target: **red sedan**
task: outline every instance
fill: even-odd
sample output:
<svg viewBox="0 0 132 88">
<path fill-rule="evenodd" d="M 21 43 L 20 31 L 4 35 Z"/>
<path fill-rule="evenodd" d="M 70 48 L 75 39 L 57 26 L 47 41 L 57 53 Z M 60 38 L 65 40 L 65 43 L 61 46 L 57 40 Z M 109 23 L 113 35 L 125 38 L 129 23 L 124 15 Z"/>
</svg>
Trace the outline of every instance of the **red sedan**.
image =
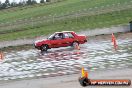
<svg viewBox="0 0 132 88">
<path fill-rule="evenodd" d="M 87 43 L 86 36 L 82 35 L 77 35 L 75 32 L 71 31 L 67 31 L 65 32 L 57 32 L 53 34 L 48 38 L 45 40 L 41 40 L 35 41 L 35 48 L 36 48 L 42 51 L 47 51 L 49 49 L 54 48 L 65 47 L 69 46 L 73 46 L 77 44 L 84 44 L 86 41 Z"/>
</svg>

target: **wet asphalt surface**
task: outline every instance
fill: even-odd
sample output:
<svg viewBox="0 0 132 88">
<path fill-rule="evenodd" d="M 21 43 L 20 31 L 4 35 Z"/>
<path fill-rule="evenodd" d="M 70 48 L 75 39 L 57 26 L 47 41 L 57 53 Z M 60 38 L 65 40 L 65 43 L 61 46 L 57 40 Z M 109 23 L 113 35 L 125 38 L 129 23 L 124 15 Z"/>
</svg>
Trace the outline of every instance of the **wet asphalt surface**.
<svg viewBox="0 0 132 88">
<path fill-rule="evenodd" d="M 0 61 L 0 81 L 12 80 L 23 79 L 36 78 L 41 77 L 45 77 L 70 74 L 79 73 L 80 73 L 81 66 L 82 67 L 86 67 L 84 68 L 90 71 L 101 70 L 109 69 L 132 68 L 132 36 L 129 36 L 124 38 L 122 36 L 126 36 L 124 33 L 120 38 L 120 35 L 118 36 L 117 41 L 118 45 L 118 49 L 116 50 L 113 48 L 110 35 L 104 35 L 100 37 L 97 36 L 89 38 L 88 42 L 82 45 L 80 45 L 80 50 L 75 50 L 74 48 L 70 47 L 57 48 L 49 50 L 48 51 L 48 52 L 41 54 L 40 51 L 33 48 L 27 49 L 18 50 L 4 51 L 4 60 Z"/>
</svg>

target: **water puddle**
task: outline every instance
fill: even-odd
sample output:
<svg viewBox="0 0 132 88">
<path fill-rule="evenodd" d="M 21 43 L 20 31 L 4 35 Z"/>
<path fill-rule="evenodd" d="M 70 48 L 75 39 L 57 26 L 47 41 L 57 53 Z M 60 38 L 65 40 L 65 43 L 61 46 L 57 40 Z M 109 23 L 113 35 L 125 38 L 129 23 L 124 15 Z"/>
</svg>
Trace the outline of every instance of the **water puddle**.
<svg viewBox="0 0 132 88">
<path fill-rule="evenodd" d="M 35 49 L 24 50 L 18 50 L 20 51 L 15 50 L 4 52 L 5 56 L 5 58 L 4 60 L 0 62 L 0 81 L 10 80 L 17 79 L 31 78 L 40 77 L 44 77 L 60 75 L 71 74 L 75 73 L 80 72 L 80 67 L 84 66 L 86 68 L 89 70 L 93 71 L 101 69 L 112 69 L 125 68 L 132 67 L 132 38 L 128 38 L 124 39 L 125 40 L 119 38 L 117 41 L 118 41 L 118 50 L 116 51 L 114 50 L 112 45 L 111 44 L 111 40 L 103 40 L 97 39 L 99 40 L 93 41 L 92 39 L 87 42 L 87 43 L 80 46 L 81 48 L 81 50 L 74 50 L 74 49 L 70 47 L 66 48 L 62 48 L 52 49 L 43 55 L 40 54 L 40 51 L 39 51 Z"/>
</svg>

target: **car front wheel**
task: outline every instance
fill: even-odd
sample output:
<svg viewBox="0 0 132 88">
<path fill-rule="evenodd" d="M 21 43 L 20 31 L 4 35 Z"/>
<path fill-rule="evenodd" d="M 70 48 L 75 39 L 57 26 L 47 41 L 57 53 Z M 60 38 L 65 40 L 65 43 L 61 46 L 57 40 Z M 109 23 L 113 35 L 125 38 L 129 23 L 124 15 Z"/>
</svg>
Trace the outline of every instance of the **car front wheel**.
<svg viewBox="0 0 132 88">
<path fill-rule="evenodd" d="M 42 45 L 41 47 L 41 51 L 47 51 L 48 49 L 48 45 Z"/>
</svg>

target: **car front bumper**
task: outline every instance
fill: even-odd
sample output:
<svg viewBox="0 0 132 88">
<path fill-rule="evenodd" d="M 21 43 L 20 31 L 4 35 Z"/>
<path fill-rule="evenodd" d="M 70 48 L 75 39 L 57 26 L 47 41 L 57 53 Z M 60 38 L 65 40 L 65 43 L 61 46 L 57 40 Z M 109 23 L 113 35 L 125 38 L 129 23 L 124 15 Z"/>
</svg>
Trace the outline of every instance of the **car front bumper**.
<svg viewBox="0 0 132 88">
<path fill-rule="evenodd" d="M 40 50 L 40 46 L 35 46 L 37 45 L 33 44 L 35 48 L 38 48 L 36 49 Z"/>
</svg>

